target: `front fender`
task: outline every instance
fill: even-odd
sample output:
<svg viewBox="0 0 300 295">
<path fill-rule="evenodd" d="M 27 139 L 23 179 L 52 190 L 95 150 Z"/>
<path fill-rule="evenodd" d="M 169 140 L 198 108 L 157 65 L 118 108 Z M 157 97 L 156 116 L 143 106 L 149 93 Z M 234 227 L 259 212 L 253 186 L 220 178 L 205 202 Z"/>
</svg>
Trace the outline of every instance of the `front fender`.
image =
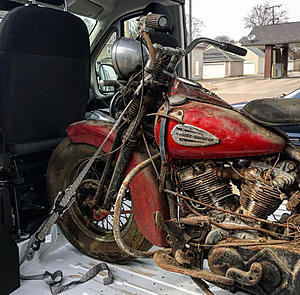
<svg viewBox="0 0 300 295">
<path fill-rule="evenodd" d="M 133 180 L 130 185 L 130 190 L 134 208 L 134 217 L 139 229 L 146 239 L 157 246 L 166 247 L 168 246 L 166 239 L 166 232 L 162 230 L 159 230 L 154 221 L 154 213 L 158 211 L 161 213 L 165 220 L 169 219 L 169 213 L 167 201 L 165 195 L 158 192 L 158 182 L 154 173 L 152 167 L 148 167 L 138 174 Z M 99 147 L 113 126 L 114 125 L 106 122 L 88 120 L 78 122 L 71 125 L 66 130 L 68 135 L 72 142 L 77 143 L 83 143 Z M 134 167 L 148 158 L 146 154 L 134 151 L 126 168 L 127 172 L 134 168 Z M 107 153 L 110 152 L 115 136 L 114 132 L 107 141 L 102 150 Z"/>
</svg>

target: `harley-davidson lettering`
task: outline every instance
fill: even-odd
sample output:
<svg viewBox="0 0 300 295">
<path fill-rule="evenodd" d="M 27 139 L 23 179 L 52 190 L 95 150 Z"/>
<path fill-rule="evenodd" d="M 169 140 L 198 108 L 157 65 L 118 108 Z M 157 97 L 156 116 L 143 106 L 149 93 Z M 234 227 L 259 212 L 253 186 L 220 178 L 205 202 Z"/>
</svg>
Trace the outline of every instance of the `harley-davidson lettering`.
<svg viewBox="0 0 300 295">
<path fill-rule="evenodd" d="M 220 143 L 220 139 L 214 135 L 205 130 L 195 126 L 187 124 L 178 124 L 172 129 L 171 134 L 173 138 L 176 143 L 185 146 L 207 146 L 214 145 Z"/>
</svg>

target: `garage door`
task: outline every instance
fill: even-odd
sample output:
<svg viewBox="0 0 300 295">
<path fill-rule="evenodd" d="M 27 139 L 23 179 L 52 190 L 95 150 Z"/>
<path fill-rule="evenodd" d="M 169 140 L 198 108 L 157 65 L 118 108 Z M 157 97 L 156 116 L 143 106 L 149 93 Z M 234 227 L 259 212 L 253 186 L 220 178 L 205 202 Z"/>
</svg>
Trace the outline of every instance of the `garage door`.
<svg viewBox="0 0 300 295">
<path fill-rule="evenodd" d="M 204 79 L 221 78 L 225 77 L 225 63 L 208 63 L 203 65 L 203 77 Z"/>
<path fill-rule="evenodd" d="M 244 75 L 251 75 L 255 74 L 255 63 L 253 62 L 244 62 Z"/>
</svg>

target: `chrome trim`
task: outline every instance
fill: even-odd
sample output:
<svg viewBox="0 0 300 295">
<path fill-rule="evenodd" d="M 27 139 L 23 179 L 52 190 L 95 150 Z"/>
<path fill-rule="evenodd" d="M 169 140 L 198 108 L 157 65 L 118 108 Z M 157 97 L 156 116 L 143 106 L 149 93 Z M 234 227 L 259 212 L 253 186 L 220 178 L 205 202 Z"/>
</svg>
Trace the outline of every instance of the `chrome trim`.
<svg viewBox="0 0 300 295">
<path fill-rule="evenodd" d="M 130 75 L 134 73 L 141 68 L 142 64 L 142 53 L 140 43 L 139 41 L 124 37 L 121 37 L 114 42 L 112 50 L 112 62 L 114 69 L 117 74 L 119 79 L 127 79 Z M 146 64 L 149 57 L 149 53 L 147 48 L 143 44 L 144 63 Z"/>
<path fill-rule="evenodd" d="M 177 124 L 179 125 L 175 125 L 171 132 L 172 137 L 174 141 L 178 144 L 183 146 L 200 147 L 208 146 L 218 144 L 222 141 L 219 138 L 207 131 L 198 127 L 188 124 Z"/>
</svg>

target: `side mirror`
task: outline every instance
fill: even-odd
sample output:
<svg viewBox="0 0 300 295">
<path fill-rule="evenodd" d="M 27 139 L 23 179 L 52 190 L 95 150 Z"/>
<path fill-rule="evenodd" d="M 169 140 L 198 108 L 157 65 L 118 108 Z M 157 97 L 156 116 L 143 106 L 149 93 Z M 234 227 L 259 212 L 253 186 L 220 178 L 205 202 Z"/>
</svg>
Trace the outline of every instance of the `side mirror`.
<svg viewBox="0 0 300 295">
<path fill-rule="evenodd" d="M 98 83 L 100 92 L 104 94 L 110 94 L 114 92 L 114 87 L 112 86 L 101 86 L 99 82 L 99 81 L 103 80 L 104 81 L 116 81 L 118 77 L 114 70 L 113 66 L 109 64 L 104 64 L 100 62 L 98 62 L 99 66 L 97 73 L 98 77 Z"/>
</svg>

